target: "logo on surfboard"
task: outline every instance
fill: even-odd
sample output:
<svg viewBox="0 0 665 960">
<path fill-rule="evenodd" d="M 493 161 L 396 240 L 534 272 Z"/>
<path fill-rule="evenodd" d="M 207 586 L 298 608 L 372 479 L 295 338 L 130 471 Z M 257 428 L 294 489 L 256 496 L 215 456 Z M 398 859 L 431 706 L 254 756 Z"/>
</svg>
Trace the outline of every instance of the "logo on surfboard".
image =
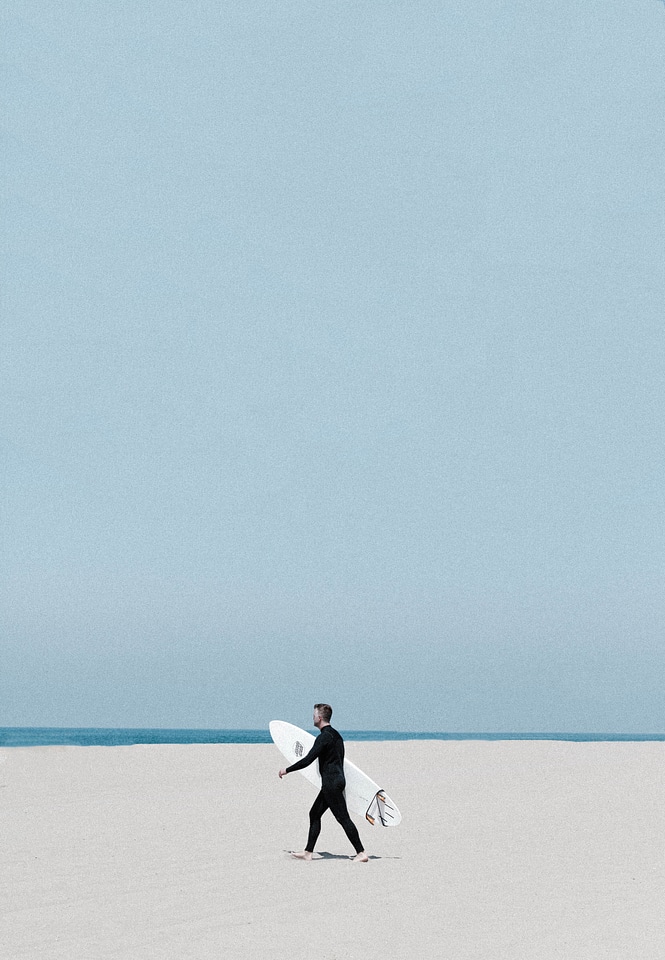
<svg viewBox="0 0 665 960">
<path fill-rule="evenodd" d="M 296 757 L 300 758 L 303 754 L 304 750 L 303 744 L 299 741 L 295 741 L 294 750 Z"/>
</svg>

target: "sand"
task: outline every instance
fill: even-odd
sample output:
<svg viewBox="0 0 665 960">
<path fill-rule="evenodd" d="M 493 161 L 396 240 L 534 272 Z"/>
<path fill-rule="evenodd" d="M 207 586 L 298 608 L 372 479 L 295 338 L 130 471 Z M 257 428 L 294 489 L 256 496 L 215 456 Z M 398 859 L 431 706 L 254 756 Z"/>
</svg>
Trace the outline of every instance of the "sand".
<svg viewBox="0 0 665 960">
<path fill-rule="evenodd" d="M 0 873 L 0 955 L 7 960 L 98 960 L 190 960 L 264 958 L 271 960 L 328 960 L 430 958 L 457 960 L 661 960 L 665 955 L 665 833 L 664 790 L 665 743 L 459 742 L 349 743 L 347 754 L 390 792 L 401 808 L 404 822 L 395 829 L 374 828 L 355 817 L 371 858 L 368 864 L 351 864 L 352 848 L 328 813 L 318 847 L 320 858 L 309 864 L 290 859 L 288 850 L 303 848 L 314 789 L 298 773 L 279 781 L 280 755 L 272 745 L 158 745 L 104 748 L 57 747 L 0 749 L 1 858 Z"/>
</svg>

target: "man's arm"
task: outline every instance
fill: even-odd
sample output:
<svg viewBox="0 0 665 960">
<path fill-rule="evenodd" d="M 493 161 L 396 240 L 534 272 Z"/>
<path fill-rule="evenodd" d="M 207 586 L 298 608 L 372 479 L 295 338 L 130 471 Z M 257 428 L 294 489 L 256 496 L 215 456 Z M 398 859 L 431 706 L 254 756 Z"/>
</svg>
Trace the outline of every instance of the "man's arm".
<svg viewBox="0 0 665 960">
<path fill-rule="evenodd" d="M 311 764 L 321 753 L 325 745 L 326 739 L 322 731 L 317 737 L 312 747 L 306 756 L 288 767 L 279 771 L 280 779 L 283 775 L 303 769 Z"/>
</svg>

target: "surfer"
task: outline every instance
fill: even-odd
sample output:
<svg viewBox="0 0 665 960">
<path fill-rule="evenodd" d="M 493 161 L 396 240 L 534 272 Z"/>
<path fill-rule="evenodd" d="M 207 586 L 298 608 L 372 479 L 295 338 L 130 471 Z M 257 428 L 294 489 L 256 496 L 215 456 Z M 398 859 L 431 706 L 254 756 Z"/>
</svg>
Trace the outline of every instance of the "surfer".
<svg viewBox="0 0 665 960">
<path fill-rule="evenodd" d="M 319 729 L 319 734 L 308 754 L 300 760 L 286 768 L 278 770 L 280 779 L 289 773 L 303 769 L 318 759 L 322 784 L 321 789 L 309 813 L 310 826 L 307 844 L 304 851 L 293 854 L 294 858 L 311 861 L 315 845 L 320 833 L 322 816 L 328 808 L 342 827 L 357 852 L 353 862 L 368 862 L 368 857 L 365 852 L 356 827 L 349 815 L 344 794 L 346 783 L 343 770 L 344 760 L 344 743 L 340 733 L 331 726 L 332 707 L 327 704 L 316 704 L 314 708 L 313 721 L 314 726 Z"/>
</svg>

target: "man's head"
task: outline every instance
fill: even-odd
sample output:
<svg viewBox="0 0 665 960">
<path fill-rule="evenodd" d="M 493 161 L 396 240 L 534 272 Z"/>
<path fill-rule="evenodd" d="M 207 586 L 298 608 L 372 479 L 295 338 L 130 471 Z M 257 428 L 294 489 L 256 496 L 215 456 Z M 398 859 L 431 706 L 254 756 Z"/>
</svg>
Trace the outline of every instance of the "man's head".
<svg viewBox="0 0 665 960">
<path fill-rule="evenodd" d="M 332 716 L 332 708 L 329 704 L 320 703 L 314 705 L 314 709 L 313 722 L 315 727 L 319 728 L 322 726 L 329 724 Z"/>
</svg>

